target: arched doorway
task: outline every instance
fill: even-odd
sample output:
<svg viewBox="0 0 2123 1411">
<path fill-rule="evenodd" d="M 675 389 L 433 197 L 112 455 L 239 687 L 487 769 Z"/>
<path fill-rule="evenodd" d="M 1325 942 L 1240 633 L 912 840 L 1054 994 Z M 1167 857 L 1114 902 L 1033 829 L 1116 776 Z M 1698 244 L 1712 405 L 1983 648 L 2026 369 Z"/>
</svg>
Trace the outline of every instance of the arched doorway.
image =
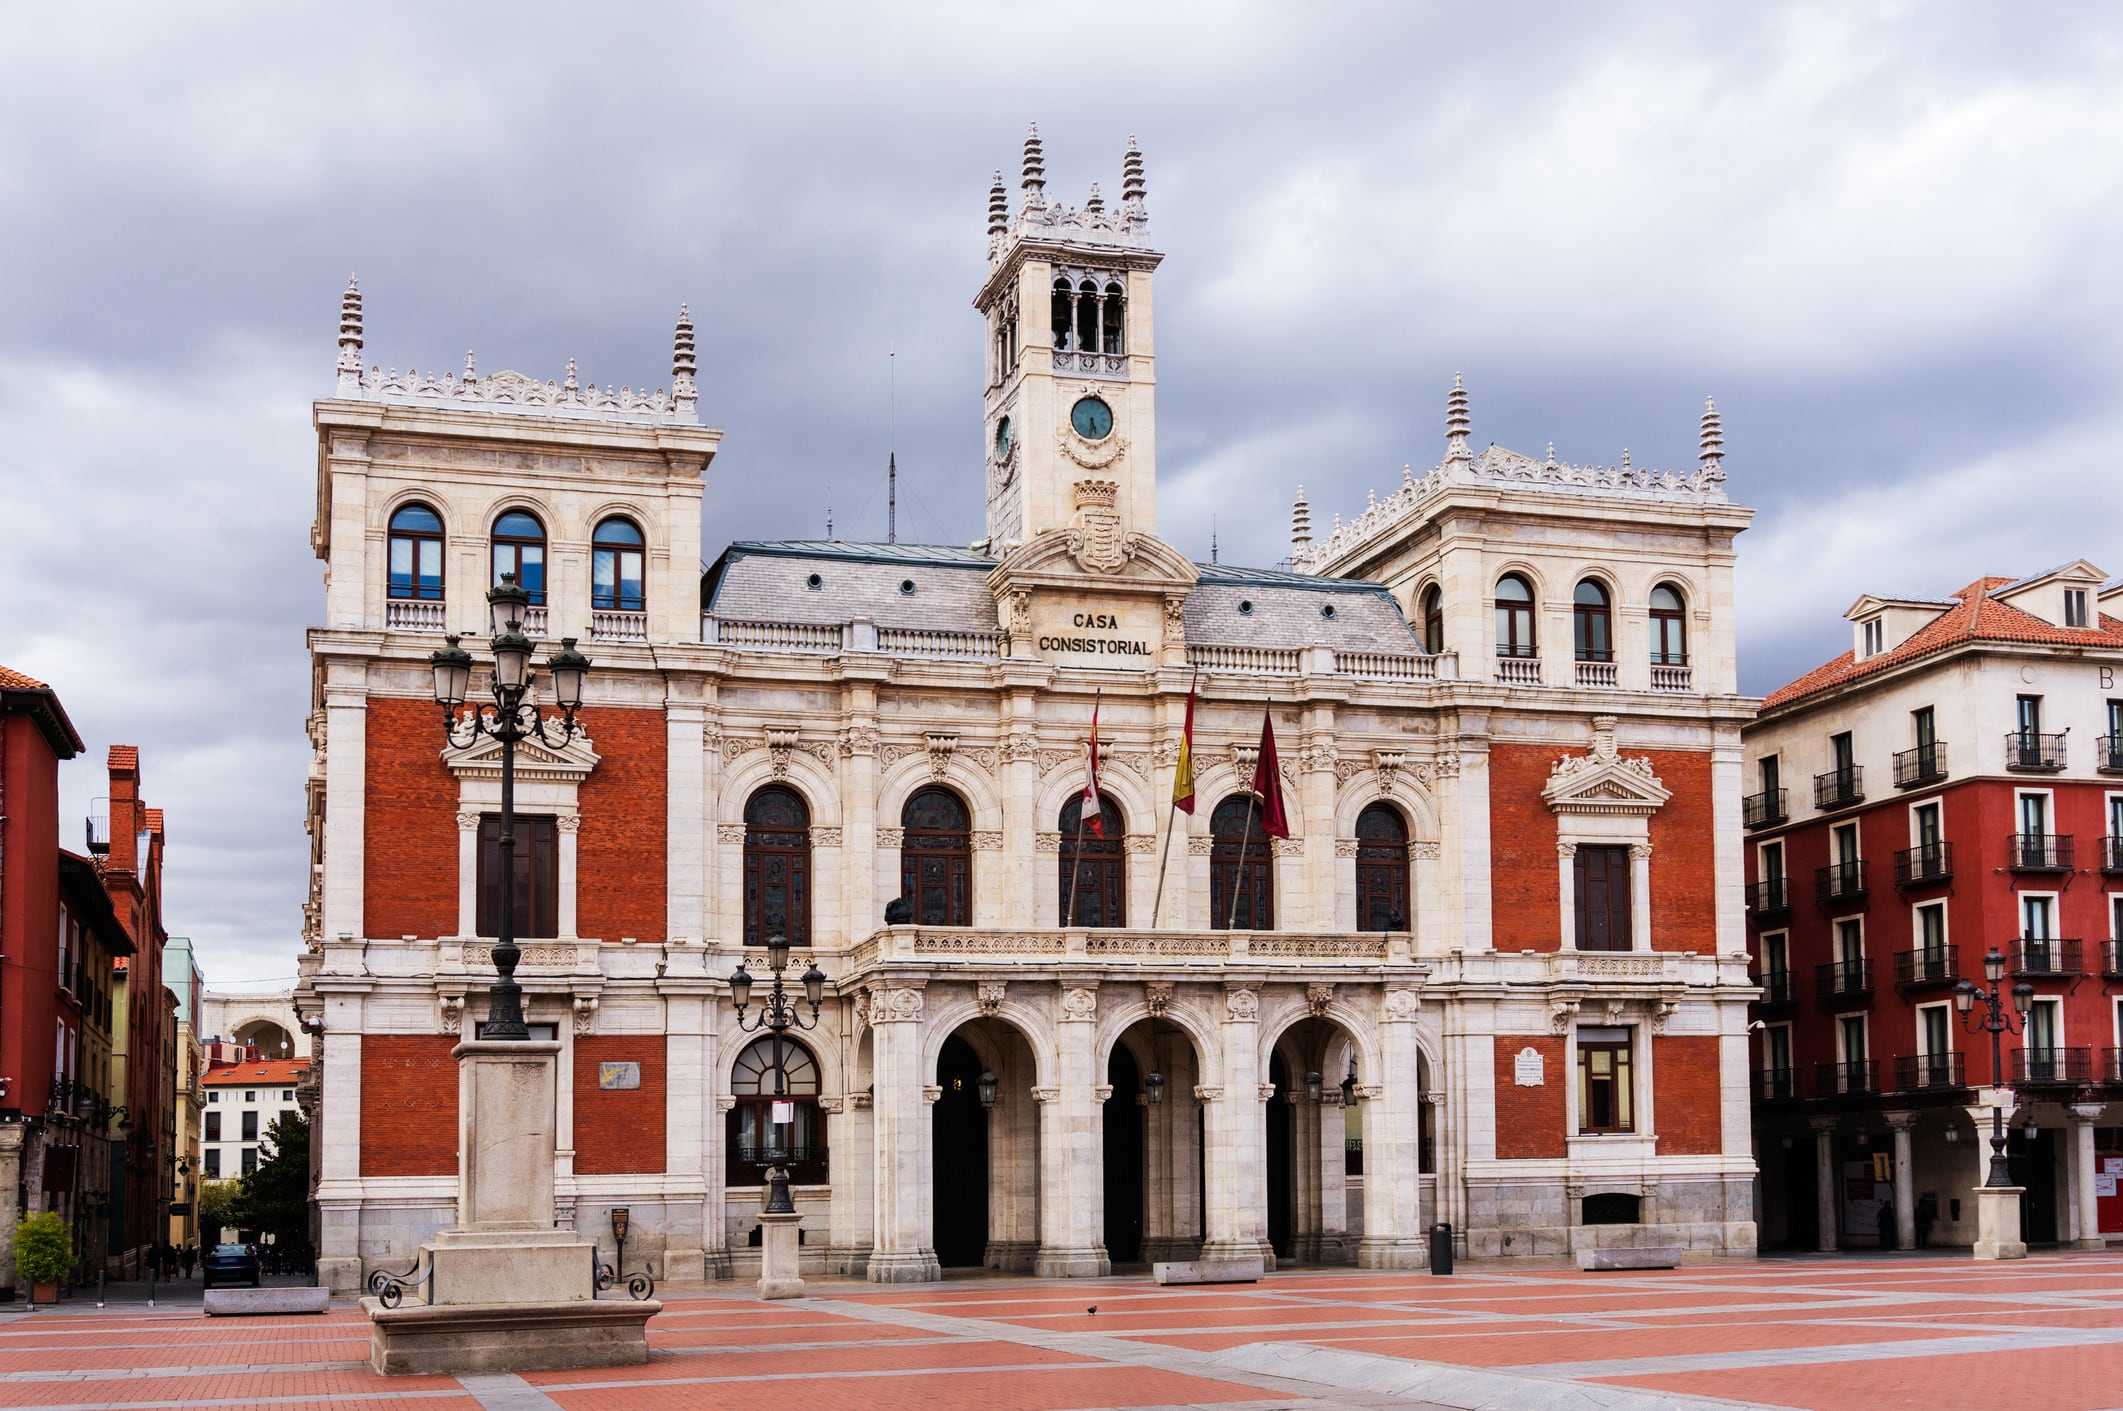
<svg viewBox="0 0 2123 1411">
<path fill-rule="evenodd" d="M 1410 904 L 1408 828 L 1397 808 L 1379 801 L 1364 807 L 1356 822 L 1356 870 L 1357 930 L 1375 933 L 1406 930 Z"/>
<path fill-rule="evenodd" d="M 1126 1044 L 1116 1044 L 1108 1061 L 1107 1079 L 1112 1091 L 1103 1108 L 1104 1150 L 1104 1243 L 1110 1260 L 1115 1266 L 1140 1262 L 1144 1225 L 1146 1107 L 1141 1101 L 1141 1078 L 1135 1057 Z"/>
<path fill-rule="evenodd" d="M 1299 1262 L 1348 1263 L 1356 1256 L 1355 1242 L 1350 1235 L 1351 1177 L 1367 1180 L 1362 1156 L 1362 1113 L 1353 1105 L 1358 1079 L 1355 1041 L 1348 1031 L 1332 1020 L 1316 1014 L 1299 1020 L 1276 1038 L 1267 1069 L 1275 1092 L 1266 1109 L 1267 1236 L 1277 1258 Z"/>
<path fill-rule="evenodd" d="M 971 926 L 972 916 L 970 811 L 955 792 L 934 785 L 916 792 L 902 809 L 902 895 L 912 906 L 914 923 L 925 926 Z"/>
<path fill-rule="evenodd" d="M 763 946 L 772 935 L 782 934 L 796 947 L 810 946 L 810 884 L 809 809 L 800 795 L 785 785 L 771 785 L 754 792 L 744 809 L 745 831 L 742 860 L 744 943 Z"/>
<path fill-rule="evenodd" d="M 986 1261 L 989 1226 L 989 1144 L 988 1111 L 981 1101 L 982 1061 L 965 1039 L 955 1034 L 946 1040 L 939 1057 L 937 1079 L 941 1092 L 932 1110 L 932 1154 L 934 1174 L 934 1239 L 938 1264 L 944 1268 L 981 1267 Z"/>
</svg>

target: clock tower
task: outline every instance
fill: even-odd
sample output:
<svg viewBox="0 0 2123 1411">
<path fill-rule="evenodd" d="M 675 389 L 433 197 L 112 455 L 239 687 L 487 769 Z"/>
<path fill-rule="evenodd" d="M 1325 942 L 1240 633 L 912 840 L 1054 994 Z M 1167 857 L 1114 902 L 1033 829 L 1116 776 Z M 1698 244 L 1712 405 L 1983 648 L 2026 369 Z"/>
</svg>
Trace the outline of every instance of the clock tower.
<svg viewBox="0 0 2123 1411">
<path fill-rule="evenodd" d="M 1024 144 L 1020 205 L 1013 219 L 1000 171 L 991 187 L 988 220 L 988 273 L 975 301 L 986 326 L 985 455 L 988 549 L 998 556 L 1044 532 L 1075 527 L 1087 511 L 1104 524 L 1117 514 L 1119 535 L 1155 535 L 1154 353 L 1152 335 L 1152 274 L 1163 256 L 1148 244 L 1143 163 L 1132 136 L 1125 155 L 1119 205 L 1109 208 L 1094 182 L 1082 208 L 1070 208 L 1046 197 L 1043 145 L 1034 125 Z"/>
</svg>

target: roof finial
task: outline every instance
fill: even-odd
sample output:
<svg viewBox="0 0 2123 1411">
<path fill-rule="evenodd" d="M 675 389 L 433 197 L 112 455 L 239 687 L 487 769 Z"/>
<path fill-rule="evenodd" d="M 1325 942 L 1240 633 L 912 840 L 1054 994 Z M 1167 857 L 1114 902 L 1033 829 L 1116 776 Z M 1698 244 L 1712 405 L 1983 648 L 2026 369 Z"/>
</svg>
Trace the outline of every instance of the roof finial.
<svg viewBox="0 0 2123 1411">
<path fill-rule="evenodd" d="M 689 314 L 689 306 L 682 303 L 675 327 L 672 371 L 673 383 L 672 393 L 674 409 L 683 416 L 694 412 L 697 406 L 697 362 L 694 327 Z"/>
<path fill-rule="evenodd" d="M 579 391 L 579 386 L 577 366 L 575 358 L 570 358 L 567 364 L 565 381 L 562 390 L 571 397 Z"/>
<path fill-rule="evenodd" d="M 1085 214 L 1089 215 L 1102 213 L 1104 209 L 1104 202 L 1098 183 L 1092 182 L 1084 208 Z"/>
<path fill-rule="evenodd" d="M 1625 447 L 1622 452 L 1620 468 L 1625 476 L 1631 472 L 1631 455 L 1629 449 Z"/>
<path fill-rule="evenodd" d="M 1467 438 L 1471 425 L 1468 400 L 1461 375 L 1456 372 L 1451 392 L 1448 397 L 1447 429 L 1448 433 L 1447 460 L 1464 462 L 1471 459 Z"/>
<path fill-rule="evenodd" d="M 992 237 L 1005 234 L 1008 226 L 1008 200 L 1001 172 L 997 169 L 989 192 L 988 215 L 988 234 Z"/>
<path fill-rule="evenodd" d="M 1715 407 L 1713 398 L 1706 396 L 1705 410 L 1701 420 L 1699 459 L 1702 473 L 1706 479 L 1723 480 L 1724 474 L 1722 469 L 1723 443 L 1721 418 Z"/>
<path fill-rule="evenodd" d="M 1412 490 L 1415 484 L 1411 464 L 1404 463 L 1402 489 L 1407 490 Z"/>
<path fill-rule="evenodd" d="M 1556 466 L 1555 443 L 1551 440 L 1547 445 L 1547 451 L 1546 464 L 1550 467 Z"/>
<path fill-rule="evenodd" d="M 1310 524 L 1309 506 L 1301 484 L 1297 489 L 1292 514 L 1292 542 L 1294 554 L 1302 554 L 1308 547 L 1312 538 Z"/>
<path fill-rule="evenodd" d="M 1124 158 L 1122 200 L 1122 211 L 1132 224 L 1141 224 L 1147 220 L 1145 208 L 1146 186 L 1142 156 L 1135 137 L 1132 133 Z"/>
<path fill-rule="evenodd" d="M 1024 192 L 1024 203 L 1028 209 L 1045 206 L 1043 148 L 1035 122 L 1028 125 L 1028 133 L 1023 150 L 1021 186 Z"/>
<path fill-rule="evenodd" d="M 343 294 L 338 341 L 339 351 L 336 367 L 338 395 L 358 395 L 360 390 L 363 342 L 363 306 L 357 278 L 350 274 L 349 282 Z"/>
</svg>

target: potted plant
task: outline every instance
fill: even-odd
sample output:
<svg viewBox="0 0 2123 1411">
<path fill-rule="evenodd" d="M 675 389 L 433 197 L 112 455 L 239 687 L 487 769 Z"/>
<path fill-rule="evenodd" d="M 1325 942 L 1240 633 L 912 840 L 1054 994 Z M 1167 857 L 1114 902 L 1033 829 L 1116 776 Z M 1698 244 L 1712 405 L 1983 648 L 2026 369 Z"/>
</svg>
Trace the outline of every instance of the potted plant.
<svg viewBox="0 0 2123 1411">
<path fill-rule="evenodd" d="M 31 1284 L 33 1303 L 46 1304 L 56 1303 L 60 1285 L 71 1273 L 74 1261 L 70 1235 L 60 1215 L 54 1211 L 27 1216 L 18 1225 L 15 1242 L 15 1262 L 17 1275 Z"/>
</svg>

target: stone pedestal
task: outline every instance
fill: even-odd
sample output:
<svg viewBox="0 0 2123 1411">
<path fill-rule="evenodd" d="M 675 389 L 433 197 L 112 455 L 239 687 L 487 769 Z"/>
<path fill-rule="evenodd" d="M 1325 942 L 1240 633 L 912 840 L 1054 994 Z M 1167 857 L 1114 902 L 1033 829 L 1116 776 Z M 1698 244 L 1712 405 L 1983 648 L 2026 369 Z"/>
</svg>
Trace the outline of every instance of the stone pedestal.
<svg viewBox="0 0 2123 1411">
<path fill-rule="evenodd" d="M 2015 1187 L 1979 1187 L 1976 1192 L 1978 1207 L 1978 1237 L 1973 1247 L 1974 1258 L 1981 1260 L 2013 1260 L 2027 1257 L 2021 1230 L 2020 1201 L 2025 1188 Z"/>
<path fill-rule="evenodd" d="M 452 1050 L 461 1067 L 458 1224 L 421 1248 L 429 1274 L 420 1304 L 388 1309 L 372 1297 L 361 1301 L 372 1322 L 372 1366 L 383 1375 L 513 1371 L 638 1364 L 647 1361 L 645 1325 L 660 1303 L 596 1299 L 595 1245 L 553 1225 L 557 1042 L 467 1040 Z"/>
<path fill-rule="evenodd" d="M 802 1297 L 805 1291 L 805 1283 L 799 1275 L 800 1246 L 798 1237 L 801 1215 L 797 1213 L 761 1214 L 762 1253 L 761 1272 L 757 1285 L 759 1297 L 769 1300 Z"/>
</svg>

